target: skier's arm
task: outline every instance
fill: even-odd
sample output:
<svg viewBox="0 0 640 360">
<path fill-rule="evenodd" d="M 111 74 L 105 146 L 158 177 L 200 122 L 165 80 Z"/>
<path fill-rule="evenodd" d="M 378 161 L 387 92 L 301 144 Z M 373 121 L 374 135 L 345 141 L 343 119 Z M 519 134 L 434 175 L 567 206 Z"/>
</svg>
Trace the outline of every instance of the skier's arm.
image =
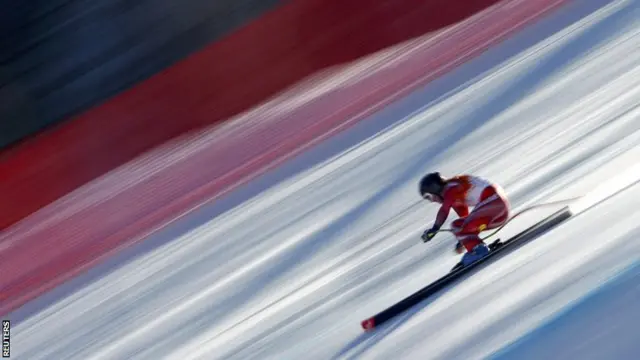
<svg viewBox="0 0 640 360">
<path fill-rule="evenodd" d="M 467 216 L 469 212 L 468 206 L 464 205 L 454 205 L 455 199 L 459 197 L 460 189 L 457 187 L 450 187 L 443 192 L 442 199 L 442 204 L 438 212 L 434 225 L 434 229 L 440 229 L 441 227 L 447 219 L 451 209 L 453 208 L 459 216 Z"/>
<path fill-rule="evenodd" d="M 445 192 L 443 195 L 443 201 L 441 206 L 437 214 L 436 219 L 432 228 L 426 231 L 422 236 L 423 241 L 427 242 L 432 239 L 439 230 L 446 220 L 450 211 L 453 206 L 453 198 L 449 192 Z"/>
<path fill-rule="evenodd" d="M 440 229 L 448 217 L 450 211 L 453 206 L 453 202 L 451 197 L 445 194 L 444 199 L 442 200 L 444 200 L 437 214 L 436 219 L 436 220 L 433 227 L 436 229 Z"/>
</svg>

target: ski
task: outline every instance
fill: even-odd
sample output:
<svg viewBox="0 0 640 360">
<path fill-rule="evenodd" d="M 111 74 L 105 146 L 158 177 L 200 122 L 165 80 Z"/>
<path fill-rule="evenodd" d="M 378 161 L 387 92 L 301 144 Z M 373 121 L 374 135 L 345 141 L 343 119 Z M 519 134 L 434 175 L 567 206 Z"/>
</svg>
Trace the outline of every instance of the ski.
<svg viewBox="0 0 640 360">
<path fill-rule="evenodd" d="M 572 214 L 569 207 L 565 207 L 560 210 L 535 224 L 504 242 L 499 239 L 496 240 L 489 245 L 490 252 L 484 257 L 475 262 L 464 267 L 459 263 L 446 275 L 379 313 L 361 322 L 362 328 L 366 331 L 371 331 L 398 315 L 433 295 L 475 269 L 487 263 L 488 260 L 494 259 L 507 248 L 513 248 L 516 244 L 520 246 L 534 239 L 570 218 Z"/>
</svg>

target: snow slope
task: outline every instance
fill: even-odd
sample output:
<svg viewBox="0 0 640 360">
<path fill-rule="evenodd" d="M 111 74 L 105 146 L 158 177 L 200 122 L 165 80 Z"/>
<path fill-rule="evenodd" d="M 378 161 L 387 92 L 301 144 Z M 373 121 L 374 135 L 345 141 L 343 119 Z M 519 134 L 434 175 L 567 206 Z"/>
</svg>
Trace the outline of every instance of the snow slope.
<svg viewBox="0 0 640 360">
<path fill-rule="evenodd" d="M 498 354 L 495 359 L 536 359 L 553 358 L 576 359 L 633 359 L 638 357 L 637 332 L 637 325 L 640 318 L 637 304 L 640 299 L 640 265 L 636 263 L 608 284 L 598 289 L 567 311 Z"/>
<path fill-rule="evenodd" d="M 640 209 L 640 0 L 585 0 L 577 1 L 473 61 L 241 189 L 223 201 L 205 207 L 140 246 L 10 315 L 17 323 L 12 332 L 12 353 L 15 358 L 42 359 L 354 359 L 455 359 L 536 357 L 537 345 L 549 332 L 534 332 L 539 327 L 552 327 L 565 341 L 543 351 L 546 359 L 562 354 L 565 359 L 577 354 L 611 355 L 597 337 L 584 342 L 600 318 L 587 316 L 556 317 L 612 277 L 640 261 Z M 417 201 L 417 181 L 423 173 L 434 170 L 449 174 L 469 171 L 500 182 L 511 196 L 515 211 L 536 203 L 587 195 L 572 205 L 575 217 L 369 334 L 361 331 L 360 322 L 443 275 L 458 261 L 450 235 L 438 235 L 430 244 L 422 244 L 418 234 L 432 223 L 437 207 Z M 602 307 L 618 300 L 620 313 L 640 317 L 640 304 L 626 299 L 637 295 L 637 275 L 618 290 L 600 296 Z M 505 239 L 559 208 L 552 207 L 531 212 L 508 225 L 499 235 Z M 607 339 L 616 339 L 616 332 L 630 329 L 624 324 L 617 329 L 611 324 Z M 625 355 L 640 351 L 640 346 L 627 341 Z M 582 333 L 570 332 L 575 321 L 580 321 Z"/>
</svg>

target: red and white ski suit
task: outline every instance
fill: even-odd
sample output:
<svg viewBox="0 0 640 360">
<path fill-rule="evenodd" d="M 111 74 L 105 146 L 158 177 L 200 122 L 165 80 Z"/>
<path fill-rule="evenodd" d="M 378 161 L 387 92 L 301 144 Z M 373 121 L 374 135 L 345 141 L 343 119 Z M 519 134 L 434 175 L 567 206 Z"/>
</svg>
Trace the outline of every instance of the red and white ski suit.
<svg viewBox="0 0 640 360">
<path fill-rule="evenodd" d="M 455 235 L 462 245 L 469 251 L 482 242 L 479 237 L 480 232 L 496 228 L 504 224 L 509 217 L 510 205 L 503 189 L 499 186 L 479 177 L 467 175 L 462 175 L 448 179 L 443 190 L 442 205 L 437 215 L 436 224 L 441 227 L 446 220 L 451 208 L 461 217 L 450 223 Z M 469 206 L 473 207 L 473 211 L 469 213 Z"/>
</svg>

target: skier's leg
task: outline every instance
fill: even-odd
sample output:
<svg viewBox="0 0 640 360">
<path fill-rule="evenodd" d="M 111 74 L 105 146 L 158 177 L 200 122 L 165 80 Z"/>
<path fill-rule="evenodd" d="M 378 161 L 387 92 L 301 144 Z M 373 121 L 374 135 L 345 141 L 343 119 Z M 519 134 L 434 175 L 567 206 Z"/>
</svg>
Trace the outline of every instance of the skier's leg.
<svg viewBox="0 0 640 360">
<path fill-rule="evenodd" d="M 459 264 L 453 268 L 463 267 L 481 259 L 489 253 L 489 247 L 480 239 L 479 234 L 483 231 L 493 229 L 501 226 L 508 220 L 510 208 L 509 204 L 501 189 L 489 188 L 486 195 L 483 196 L 486 200 L 477 205 L 474 209 L 467 217 L 456 220 L 452 224 L 452 228 L 456 236 L 461 247 L 456 249 L 461 254 L 463 246 L 466 251 Z"/>
<path fill-rule="evenodd" d="M 507 221 L 509 212 L 509 205 L 500 197 L 496 197 L 477 207 L 465 218 L 458 219 L 452 223 L 452 227 L 456 236 L 461 244 L 465 247 L 468 252 L 473 250 L 478 245 L 484 244 L 478 235 L 483 231 L 493 229 L 502 225 Z"/>
<path fill-rule="evenodd" d="M 466 218 L 467 217 L 462 217 L 455 220 L 451 222 L 451 227 L 455 236 L 458 241 L 456 241 L 455 251 L 459 254 L 461 254 L 466 250 L 462 243 L 460 233 L 463 227 L 464 222 Z"/>
</svg>

